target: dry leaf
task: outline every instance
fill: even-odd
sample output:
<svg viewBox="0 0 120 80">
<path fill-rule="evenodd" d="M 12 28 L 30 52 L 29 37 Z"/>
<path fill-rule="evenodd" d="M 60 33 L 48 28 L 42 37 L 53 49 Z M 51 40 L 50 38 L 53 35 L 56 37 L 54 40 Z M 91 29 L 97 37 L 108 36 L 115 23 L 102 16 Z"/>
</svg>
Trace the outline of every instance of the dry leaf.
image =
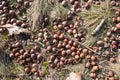
<svg viewBox="0 0 120 80">
<path fill-rule="evenodd" d="M 10 24 L 7 24 L 0 26 L 0 28 L 6 28 L 8 31 L 10 36 L 11 35 L 16 34 L 20 34 L 22 32 L 28 32 L 28 29 L 21 28 L 18 26 L 17 26 Z"/>
</svg>

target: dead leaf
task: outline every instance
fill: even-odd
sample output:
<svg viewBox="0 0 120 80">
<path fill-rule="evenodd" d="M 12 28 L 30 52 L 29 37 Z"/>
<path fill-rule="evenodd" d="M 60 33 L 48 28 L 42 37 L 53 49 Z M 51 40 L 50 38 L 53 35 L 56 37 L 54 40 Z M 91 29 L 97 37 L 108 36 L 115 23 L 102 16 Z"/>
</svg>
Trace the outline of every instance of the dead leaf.
<svg viewBox="0 0 120 80">
<path fill-rule="evenodd" d="M 7 24 L 0 26 L 0 28 L 6 28 L 8 31 L 10 36 L 11 35 L 16 34 L 20 34 L 22 32 L 28 32 L 28 29 L 21 28 L 18 26 L 17 26 L 10 24 Z"/>
</svg>

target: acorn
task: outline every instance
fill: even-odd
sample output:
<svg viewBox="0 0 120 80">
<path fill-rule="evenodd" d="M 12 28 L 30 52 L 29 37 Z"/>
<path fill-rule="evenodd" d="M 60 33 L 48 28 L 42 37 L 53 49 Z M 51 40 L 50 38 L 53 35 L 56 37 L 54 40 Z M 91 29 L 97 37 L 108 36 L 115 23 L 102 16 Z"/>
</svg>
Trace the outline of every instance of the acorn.
<svg viewBox="0 0 120 80">
<path fill-rule="evenodd" d="M 53 42 L 54 44 L 58 42 L 57 41 L 56 39 L 53 39 Z"/>
<path fill-rule="evenodd" d="M 112 57 L 108 60 L 110 60 L 110 62 L 114 63 L 116 61 L 115 58 Z"/>
<path fill-rule="evenodd" d="M 39 75 L 40 77 L 44 77 L 45 76 L 45 72 L 41 70 L 40 72 L 39 70 Z"/>
<path fill-rule="evenodd" d="M 120 16 L 118 17 L 117 18 L 117 22 L 120 22 Z"/>
<path fill-rule="evenodd" d="M 103 74 L 101 74 L 100 77 L 101 79 L 105 79 L 105 75 Z"/>
<path fill-rule="evenodd" d="M 24 1 L 22 0 L 17 0 L 18 3 L 22 3 Z"/>
<path fill-rule="evenodd" d="M 116 2 L 116 6 L 119 7 L 120 7 L 120 2 Z"/>
<path fill-rule="evenodd" d="M 116 26 L 117 29 L 120 30 L 120 24 L 119 22 Z"/>
<path fill-rule="evenodd" d="M 27 67 L 23 70 L 27 73 L 30 73 L 30 69 L 31 68 Z"/>
<path fill-rule="evenodd" d="M 109 71 L 108 74 L 109 77 L 113 77 L 114 75 L 113 71 Z"/>
<path fill-rule="evenodd" d="M 97 63 L 93 61 L 91 63 L 92 66 L 95 66 Z"/>
<path fill-rule="evenodd" d="M 116 3 L 115 1 L 111 1 L 110 3 L 113 7 L 114 5 L 115 7 Z"/>
<path fill-rule="evenodd" d="M 69 49 L 67 50 L 66 51 L 67 54 L 71 54 L 71 50 Z"/>
<path fill-rule="evenodd" d="M 73 45 L 71 48 L 71 51 L 76 51 L 76 49 Z"/>
<path fill-rule="evenodd" d="M 71 40 L 69 40 L 68 43 L 70 45 L 72 45 L 73 41 Z"/>
<path fill-rule="evenodd" d="M 73 29 L 72 33 L 75 34 L 77 33 L 77 30 L 75 29 Z"/>
<path fill-rule="evenodd" d="M 9 14 L 13 16 L 17 15 L 16 14 L 14 10 L 9 10 Z"/>
<path fill-rule="evenodd" d="M 65 56 L 66 55 L 66 51 L 63 50 L 61 53 L 62 56 Z"/>
<path fill-rule="evenodd" d="M 109 40 L 109 38 L 108 37 L 104 37 L 103 41 L 104 40 L 106 42 L 110 41 Z"/>
<path fill-rule="evenodd" d="M 89 63 L 91 62 L 87 62 L 85 65 L 86 68 L 89 68 L 91 64 Z"/>
<path fill-rule="evenodd" d="M 80 40 L 81 42 L 85 42 L 86 38 L 82 37 Z"/>
<path fill-rule="evenodd" d="M 1 5 L 5 6 L 7 4 L 6 1 L 2 1 L 1 4 Z"/>
<path fill-rule="evenodd" d="M 50 51 L 51 51 L 52 47 L 49 45 L 48 47 L 47 45 L 47 50 Z"/>
<path fill-rule="evenodd" d="M 114 40 L 110 43 L 113 45 L 117 45 L 117 41 Z"/>
<path fill-rule="evenodd" d="M 95 71 L 98 71 L 99 69 L 99 67 L 97 66 L 93 66 L 93 68 L 91 68 Z"/>
<path fill-rule="evenodd" d="M 105 53 L 104 51 L 105 55 L 109 56 L 110 55 L 110 51 L 105 51 Z"/>
<path fill-rule="evenodd" d="M 106 33 L 107 37 L 111 37 L 112 36 L 111 32 L 108 32 Z"/>
<path fill-rule="evenodd" d="M 91 57 L 90 55 L 86 55 L 85 57 L 88 61 Z"/>
<path fill-rule="evenodd" d="M 116 52 L 118 51 L 118 49 L 117 45 L 111 45 L 112 50 Z"/>
<path fill-rule="evenodd" d="M 109 77 L 108 80 L 117 80 L 113 77 Z"/>
<path fill-rule="evenodd" d="M 58 37 L 58 34 L 54 34 L 53 37 L 54 39 L 58 39 L 59 35 Z"/>
<path fill-rule="evenodd" d="M 68 60 L 68 63 L 72 63 L 73 61 L 72 57 L 71 59 L 70 57 Z"/>
<path fill-rule="evenodd" d="M 59 63 L 61 68 L 62 67 L 64 66 L 64 62 L 60 61 Z"/>
<path fill-rule="evenodd" d="M 77 60 L 80 59 L 79 55 L 75 55 L 75 59 Z"/>
<path fill-rule="evenodd" d="M 10 58 L 14 58 L 15 57 L 13 53 L 11 53 L 9 54 Z"/>
<path fill-rule="evenodd" d="M 72 30 L 70 29 L 69 29 L 66 31 L 70 34 L 72 34 Z"/>
<path fill-rule="evenodd" d="M 115 11 L 115 15 L 120 15 L 120 11 Z"/>
<path fill-rule="evenodd" d="M 78 49 L 76 52 L 77 55 L 80 55 L 80 51 Z"/>
<path fill-rule="evenodd" d="M 70 0 L 70 3 L 73 4 L 74 4 L 74 1 L 76 0 Z"/>
<path fill-rule="evenodd" d="M 77 42 L 73 42 L 73 46 L 76 47 L 78 46 L 78 43 Z"/>
<path fill-rule="evenodd" d="M 74 52 L 72 52 L 71 55 L 73 57 L 75 57 L 76 53 Z"/>
<path fill-rule="evenodd" d="M 96 78 L 96 73 L 90 73 L 90 77 L 92 78 Z"/>
<path fill-rule="evenodd" d="M 34 75 L 37 76 L 39 75 L 38 72 L 34 72 Z M 39 80 L 40 80 L 40 79 L 39 78 Z"/>
<path fill-rule="evenodd" d="M 31 55 L 31 59 L 36 60 L 37 57 L 35 53 L 34 55 L 33 52 Z"/>
<path fill-rule="evenodd" d="M 29 6 L 29 1 L 24 1 L 24 6 L 27 7 Z"/>
<path fill-rule="evenodd" d="M 66 0 L 63 0 L 61 4 L 65 7 L 67 3 Z"/>
<path fill-rule="evenodd" d="M 72 47 L 68 44 L 64 47 L 67 49 L 71 48 Z"/>
<path fill-rule="evenodd" d="M 85 55 L 86 53 L 87 55 L 88 51 L 87 49 L 83 49 L 82 51 Z"/>
<path fill-rule="evenodd" d="M 91 56 L 91 60 L 93 61 L 96 61 L 97 59 L 97 57 L 95 56 Z"/>
<path fill-rule="evenodd" d="M 99 40 L 98 42 L 97 40 L 97 45 L 99 46 L 103 46 L 104 45 L 103 41 Z"/>
<path fill-rule="evenodd" d="M 58 43 L 57 48 L 61 48 L 62 46 L 62 44 L 60 43 Z"/>
<path fill-rule="evenodd" d="M 22 28 L 26 28 L 27 27 L 25 23 L 22 23 L 21 26 Z"/>
<path fill-rule="evenodd" d="M 29 57 L 25 59 L 26 63 L 27 64 L 31 63 L 31 57 L 30 59 Z"/>
<path fill-rule="evenodd" d="M 60 61 L 57 59 L 58 58 L 54 59 L 54 64 L 56 64 Z"/>
<path fill-rule="evenodd" d="M 80 58 L 84 58 L 85 56 L 85 54 L 81 53 L 80 56 Z"/>
<path fill-rule="evenodd" d="M 23 57 L 24 58 L 28 58 L 30 56 L 28 52 L 26 52 L 28 51 L 24 52 Z"/>
<path fill-rule="evenodd" d="M 16 54 L 15 52 L 15 57 L 17 57 L 21 54 L 17 52 Z"/>
<path fill-rule="evenodd" d="M 68 25 L 67 24 L 67 21 L 63 21 L 62 24 L 64 26 Z"/>
<path fill-rule="evenodd" d="M 63 25 L 59 24 L 58 27 L 59 29 L 63 29 Z"/>
<path fill-rule="evenodd" d="M 56 52 L 57 50 L 56 46 L 55 48 L 54 46 L 52 49 L 53 52 Z"/>
<path fill-rule="evenodd" d="M 1 25 L 5 25 L 5 21 L 1 21 L 0 23 Z"/>
<path fill-rule="evenodd" d="M 60 40 L 64 39 L 64 34 L 60 34 L 59 37 Z"/>
<path fill-rule="evenodd" d="M 34 50 L 39 51 L 40 49 L 38 45 L 35 45 L 34 48 Z M 47 43 L 47 42 L 46 41 L 46 43 Z"/>
<path fill-rule="evenodd" d="M 65 57 L 61 57 L 60 60 L 64 62 L 66 60 Z"/>
<path fill-rule="evenodd" d="M 100 5 L 100 2 L 98 1 L 95 2 L 96 5 Z"/>
<path fill-rule="evenodd" d="M 41 61 L 43 57 L 41 53 L 37 55 L 37 60 L 40 62 Z"/>
<path fill-rule="evenodd" d="M 114 16 L 112 19 L 112 22 L 116 23 L 117 21 L 117 20 Z"/>
<path fill-rule="evenodd" d="M 33 74 L 37 71 L 36 68 L 32 68 L 31 70 L 31 74 L 32 72 Z"/>
</svg>

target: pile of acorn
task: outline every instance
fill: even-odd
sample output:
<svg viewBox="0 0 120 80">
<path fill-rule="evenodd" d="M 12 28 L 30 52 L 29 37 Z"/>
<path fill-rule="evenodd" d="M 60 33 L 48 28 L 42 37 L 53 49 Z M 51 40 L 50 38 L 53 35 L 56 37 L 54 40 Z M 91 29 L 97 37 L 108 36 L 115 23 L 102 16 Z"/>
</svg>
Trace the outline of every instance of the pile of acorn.
<svg viewBox="0 0 120 80">
<path fill-rule="evenodd" d="M 18 41 L 20 42 L 16 41 L 13 41 L 15 42 L 11 42 L 8 44 L 8 48 L 10 51 L 9 55 L 11 59 L 15 60 L 15 61 L 24 67 L 24 71 L 29 75 L 33 75 L 41 77 L 45 76 L 44 75 L 44 71 L 41 70 L 41 66 L 37 65 L 40 64 L 43 58 L 43 53 L 42 55 L 41 49 L 38 45 L 34 44 L 31 44 L 32 47 L 30 48 L 28 48 L 22 45 L 22 42 Z"/>
<path fill-rule="evenodd" d="M 86 64 L 85 62 L 85 67 L 89 69 L 90 71 L 90 77 L 93 78 L 97 78 L 97 74 L 100 70 L 99 66 L 98 63 L 99 65 L 98 56 L 96 56 L 92 53 L 90 52 L 85 56 Z"/>
<path fill-rule="evenodd" d="M 27 8 L 31 6 L 32 2 L 27 0 L 26 1 L 22 0 L 18 0 L 16 1 L 16 5 L 10 3 L 10 1 L 6 0 L 1 0 L 0 5 L 0 17 L 1 15 L 0 20 L 0 25 L 11 24 L 19 26 L 23 28 L 27 28 L 31 26 L 28 24 L 28 20 L 30 19 L 26 18 L 28 17 L 23 15 L 24 13 L 27 9 Z M 0 32 L 4 32 L 5 29 L 1 28 L 0 31 Z"/>
<path fill-rule="evenodd" d="M 79 44 L 78 43 L 74 41 L 69 39 L 65 34 L 60 31 L 59 31 L 55 33 L 50 33 L 47 28 L 42 29 L 44 30 L 41 29 L 38 34 L 38 38 L 37 36 L 36 40 L 46 45 L 43 47 L 46 48 L 47 51 L 50 55 L 49 62 L 51 67 L 54 68 L 58 69 L 64 67 L 64 65 L 69 64 L 75 64 L 80 62 L 85 56 L 86 55 L 88 50 L 86 49 L 81 50 L 83 49 L 81 49 Z"/>
<path fill-rule="evenodd" d="M 115 28 L 114 26 L 112 30 L 115 32 L 119 31 L 120 29 L 120 11 L 118 10 L 115 11 L 115 15 L 112 19 L 113 24 L 114 22 Z"/>
<path fill-rule="evenodd" d="M 9 56 L 10 54 L 11 59 L 13 59 L 20 64 L 24 66 L 24 70 L 27 74 L 42 77 L 44 76 L 44 72 L 39 68 L 41 68 L 40 64 L 43 58 L 42 48 L 46 49 L 47 50 L 45 54 L 49 55 L 48 59 L 47 59 L 49 63 L 49 66 L 55 69 L 60 69 L 69 64 L 69 65 L 73 65 L 82 62 L 84 58 L 85 60 L 85 67 L 90 70 L 90 72 L 89 76 L 94 79 L 98 78 L 103 79 L 108 78 L 108 80 L 117 80 L 117 76 L 113 71 L 109 71 L 107 75 L 101 74 L 100 73 L 100 77 L 98 74 L 101 70 L 99 63 L 100 62 L 99 55 L 105 57 L 104 59 L 106 59 L 113 63 L 116 62 L 116 53 L 120 47 L 119 42 L 120 44 L 120 11 L 116 11 L 115 13 L 116 15 L 113 19 L 114 27 L 112 27 L 111 31 L 108 31 L 105 36 L 103 40 L 101 40 L 97 41 L 96 46 L 92 46 L 93 50 L 99 53 L 100 54 L 95 54 L 95 53 L 87 49 L 82 47 L 78 42 L 84 42 L 87 31 L 80 26 L 82 26 L 82 22 L 81 18 L 77 18 L 75 22 L 71 21 L 73 20 L 73 16 L 70 15 L 75 15 L 77 11 L 78 12 L 80 11 L 81 3 L 77 0 L 70 0 L 70 4 L 72 5 L 70 12 L 65 20 L 63 20 L 59 17 L 53 21 L 52 28 L 54 29 L 44 28 L 40 29 L 38 34 L 36 35 L 32 35 L 30 39 L 34 42 L 30 45 L 31 47 L 29 48 L 22 45 L 24 44 L 20 41 L 12 41 L 8 44 L 8 48 L 10 51 Z M 17 0 L 17 5 L 10 5 L 9 1 L 5 0 L 2 0 L 0 4 L 0 25 L 3 25 L 8 23 L 11 24 L 26 28 L 30 27 L 28 23 L 29 20 L 28 17 L 23 15 L 24 11 L 29 7 L 31 6 L 31 1 L 27 0 Z M 85 9 L 89 7 L 91 3 L 100 4 L 99 0 L 85 0 L 86 4 L 84 5 Z M 49 23 L 49 19 L 48 17 L 44 17 L 43 23 L 42 25 L 46 27 L 46 22 L 47 24 Z M 111 4 L 114 6 L 119 6 L 120 4 L 120 3 L 115 1 L 116 0 L 111 0 Z M 67 1 L 65 0 L 59 0 L 64 7 L 68 6 L 67 5 Z M 4 32 L 2 31 L 6 29 L 0 29 L 0 32 Z M 38 46 L 39 43 L 42 47 Z M 77 41 L 73 41 L 74 38 Z M 18 18 L 19 15 L 21 19 Z M 69 38 L 73 37 L 72 38 L 72 39 Z M 38 44 L 35 43 L 37 42 Z"/>
<path fill-rule="evenodd" d="M 85 42 L 86 37 L 85 39 L 85 37 L 87 33 L 87 30 L 81 27 L 82 25 L 82 19 L 78 17 L 77 18 L 75 22 L 67 20 L 63 20 L 60 18 L 54 20 L 53 23 L 53 29 L 56 30 L 60 31 L 64 33 L 66 34 L 64 35 L 68 35 L 74 38 L 78 41 L 81 42 Z"/>
</svg>

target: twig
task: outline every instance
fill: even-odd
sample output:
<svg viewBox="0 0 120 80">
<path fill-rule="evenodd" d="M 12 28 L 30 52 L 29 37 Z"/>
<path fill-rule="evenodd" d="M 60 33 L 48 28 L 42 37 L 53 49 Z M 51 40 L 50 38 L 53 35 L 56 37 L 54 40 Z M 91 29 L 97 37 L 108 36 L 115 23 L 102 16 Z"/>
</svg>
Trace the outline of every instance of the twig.
<svg viewBox="0 0 120 80">
<path fill-rule="evenodd" d="M 95 51 L 82 43 L 78 41 L 74 38 L 73 38 L 66 36 L 66 38 L 67 38 L 74 41 L 78 43 L 82 46 L 86 48 L 95 53 L 97 52 Z M 53 35 L 48 29 L 47 30 L 51 36 Z"/>
<path fill-rule="evenodd" d="M 82 43 L 78 41 L 73 38 L 69 38 L 71 37 L 68 38 L 78 43 L 82 46 L 86 48 L 95 53 L 97 52 L 95 51 Z"/>
<path fill-rule="evenodd" d="M 97 33 L 98 32 L 99 32 L 105 21 L 105 19 L 102 19 L 99 25 L 97 25 L 97 27 L 93 30 L 92 35 L 96 35 Z"/>
</svg>

